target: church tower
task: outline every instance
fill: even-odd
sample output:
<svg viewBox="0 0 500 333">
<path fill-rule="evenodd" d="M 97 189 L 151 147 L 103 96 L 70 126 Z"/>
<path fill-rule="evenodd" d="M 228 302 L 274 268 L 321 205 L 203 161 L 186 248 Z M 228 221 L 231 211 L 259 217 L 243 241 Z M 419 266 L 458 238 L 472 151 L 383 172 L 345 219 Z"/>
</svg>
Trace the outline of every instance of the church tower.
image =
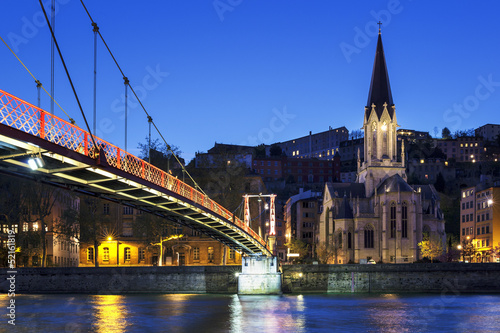
<svg viewBox="0 0 500 333">
<path fill-rule="evenodd" d="M 365 189 L 367 197 L 372 195 L 379 184 L 387 178 L 392 176 L 398 174 L 406 181 L 406 176 L 404 164 L 404 152 L 398 157 L 397 142 L 397 123 L 395 106 L 393 102 L 389 79 L 383 47 L 380 28 L 379 29 L 378 39 L 367 104 L 365 107 L 363 128 L 364 132 L 364 161 L 361 165 L 358 160 L 358 166 L 357 183 L 365 183 Z"/>
</svg>

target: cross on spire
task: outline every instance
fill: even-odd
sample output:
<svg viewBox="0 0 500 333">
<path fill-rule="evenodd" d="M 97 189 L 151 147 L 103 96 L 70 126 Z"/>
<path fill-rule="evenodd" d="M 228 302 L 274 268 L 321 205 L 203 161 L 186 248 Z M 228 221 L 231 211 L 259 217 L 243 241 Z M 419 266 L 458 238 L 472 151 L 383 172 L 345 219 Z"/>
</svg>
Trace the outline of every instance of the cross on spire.
<svg viewBox="0 0 500 333">
<path fill-rule="evenodd" d="M 379 25 L 379 34 L 381 34 L 381 27 L 382 23 L 380 20 L 377 24 Z"/>
</svg>

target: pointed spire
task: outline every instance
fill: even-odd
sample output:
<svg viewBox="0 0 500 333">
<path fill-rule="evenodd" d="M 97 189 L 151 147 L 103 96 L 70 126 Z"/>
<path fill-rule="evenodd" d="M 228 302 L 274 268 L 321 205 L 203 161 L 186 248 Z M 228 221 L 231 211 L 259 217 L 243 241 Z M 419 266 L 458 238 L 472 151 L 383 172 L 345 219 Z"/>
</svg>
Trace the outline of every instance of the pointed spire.
<svg viewBox="0 0 500 333">
<path fill-rule="evenodd" d="M 384 109 L 384 104 L 387 103 L 387 107 L 390 117 L 392 118 L 394 111 L 392 107 L 394 105 L 389 81 L 389 77 L 386 64 L 385 56 L 382 43 L 380 24 L 382 24 L 379 21 L 379 31 L 375 57 L 369 93 L 365 115 L 365 119 L 368 119 L 371 112 L 373 104 L 374 106 L 379 120 Z"/>
</svg>

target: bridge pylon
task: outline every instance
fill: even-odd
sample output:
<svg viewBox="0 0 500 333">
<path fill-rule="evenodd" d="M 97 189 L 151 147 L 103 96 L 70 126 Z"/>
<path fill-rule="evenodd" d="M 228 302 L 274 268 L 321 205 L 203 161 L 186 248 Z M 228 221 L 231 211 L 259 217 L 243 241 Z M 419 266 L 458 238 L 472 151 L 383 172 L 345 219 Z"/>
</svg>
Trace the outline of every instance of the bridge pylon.
<svg viewBox="0 0 500 333">
<path fill-rule="evenodd" d="M 243 295 L 274 295 L 282 293 L 281 288 L 282 276 L 278 269 L 278 260 L 276 256 L 254 255 L 250 256 L 246 256 L 242 258 L 242 271 L 238 277 L 238 294 Z"/>
</svg>

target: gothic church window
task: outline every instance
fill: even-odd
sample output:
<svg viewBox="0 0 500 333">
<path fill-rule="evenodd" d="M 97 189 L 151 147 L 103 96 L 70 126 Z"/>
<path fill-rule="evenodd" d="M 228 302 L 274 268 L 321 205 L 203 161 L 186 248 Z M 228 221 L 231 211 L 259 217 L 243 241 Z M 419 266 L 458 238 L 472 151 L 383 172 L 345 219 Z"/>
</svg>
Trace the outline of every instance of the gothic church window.
<svg viewBox="0 0 500 333">
<path fill-rule="evenodd" d="M 371 225 L 367 225 L 366 227 L 365 225 L 364 236 L 364 242 L 365 248 L 374 248 L 374 230 L 372 226 Z"/>
<path fill-rule="evenodd" d="M 393 201 L 391 204 L 390 211 L 390 238 L 395 238 L 396 236 L 396 205 Z"/>
<path fill-rule="evenodd" d="M 401 227 L 402 234 L 402 238 L 408 238 L 408 224 L 407 203 L 405 202 L 403 202 L 402 207 L 402 229 Z"/>
</svg>

